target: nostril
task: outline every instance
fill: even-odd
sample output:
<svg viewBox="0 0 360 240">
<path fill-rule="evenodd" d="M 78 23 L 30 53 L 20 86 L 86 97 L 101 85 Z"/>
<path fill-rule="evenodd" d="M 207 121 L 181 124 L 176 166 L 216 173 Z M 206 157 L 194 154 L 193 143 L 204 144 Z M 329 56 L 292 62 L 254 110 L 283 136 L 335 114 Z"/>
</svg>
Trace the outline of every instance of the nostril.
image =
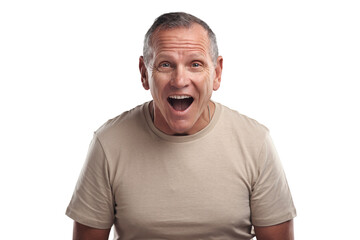
<svg viewBox="0 0 360 240">
<path fill-rule="evenodd" d="M 185 73 L 185 72 L 182 67 L 178 67 L 173 73 L 173 75 L 171 79 L 171 85 L 177 88 L 182 88 L 188 86 L 188 78 Z"/>
</svg>

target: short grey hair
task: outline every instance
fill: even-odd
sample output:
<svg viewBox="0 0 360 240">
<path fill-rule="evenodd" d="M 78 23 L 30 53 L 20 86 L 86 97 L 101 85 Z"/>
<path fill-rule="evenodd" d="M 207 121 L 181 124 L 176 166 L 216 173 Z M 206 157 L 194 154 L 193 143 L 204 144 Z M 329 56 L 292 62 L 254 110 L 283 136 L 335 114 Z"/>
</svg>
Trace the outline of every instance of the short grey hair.
<svg viewBox="0 0 360 240">
<path fill-rule="evenodd" d="M 165 30 L 183 27 L 190 28 L 192 24 L 196 23 L 200 25 L 207 31 L 210 42 L 210 54 L 215 67 L 217 63 L 218 53 L 218 48 L 215 34 L 208 25 L 207 23 L 196 17 L 190 14 L 182 12 L 170 12 L 172 13 L 167 13 L 160 16 L 155 20 L 153 24 L 147 32 L 145 36 L 143 50 L 143 55 L 146 66 L 148 66 L 152 58 L 153 53 L 152 44 L 152 37 L 156 31 Z"/>
</svg>

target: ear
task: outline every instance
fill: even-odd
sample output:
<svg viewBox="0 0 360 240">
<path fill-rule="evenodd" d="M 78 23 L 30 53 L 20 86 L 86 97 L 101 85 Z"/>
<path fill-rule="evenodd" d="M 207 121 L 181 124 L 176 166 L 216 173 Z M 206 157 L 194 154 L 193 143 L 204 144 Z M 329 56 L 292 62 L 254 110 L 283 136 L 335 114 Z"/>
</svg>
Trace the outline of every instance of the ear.
<svg viewBox="0 0 360 240">
<path fill-rule="evenodd" d="M 144 61 L 143 56 L 140 56 L 139 61 L 139 70 L 141 75 L 141 79 L 142 85 L 145 90 L 149 90 L 150 89 L 148 79 L 148 74 L 146 66 Z"/>
<path fill-rule="evenodd" d="M 215 68 L 215 76 L 213 84 L 213 90 L 215 91 L 219 89 L 221 81 L 221 78 L 223 66 L 223 60 L 222 56 L 219 56 L 217 60 L 217 64 Z"/>
</svg>

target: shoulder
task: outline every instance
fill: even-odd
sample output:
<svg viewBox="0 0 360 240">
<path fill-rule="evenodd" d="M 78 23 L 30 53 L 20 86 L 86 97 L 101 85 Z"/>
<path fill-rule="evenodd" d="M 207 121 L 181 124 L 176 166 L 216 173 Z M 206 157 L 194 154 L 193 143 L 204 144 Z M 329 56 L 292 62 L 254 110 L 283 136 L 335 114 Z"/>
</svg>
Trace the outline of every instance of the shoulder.
<svg viewBox="0 0 360 240">
<path fill-rule="evenodd" d="M 107 121 L 100 127 L 95 131 L 95 135 L 96 135 L 100 142 L 104 143 L 109 142 L 117 142 L 122 140 L 120 139 L 125 139 L 136 133 L 134 132 L 138 132 L 145 128 L 146 123 L 144 115 L 143 109 L 146 105 L 146 103 L 143 104 L 138 106 L 130 110 L 126 111 L 119 115 Z"/>
<path fill-rule="evenodd" d="M 244 139 L 251 139 L 262 142 L 266 137 L 270 133 L 267 127 L 256 120 L 252 118 L 240 113 L 237 111 L 223 105 L 219 104 L 221 111 L 221 123 L 223 128 L 235 134 L 240 136 Z"/>
</svg>

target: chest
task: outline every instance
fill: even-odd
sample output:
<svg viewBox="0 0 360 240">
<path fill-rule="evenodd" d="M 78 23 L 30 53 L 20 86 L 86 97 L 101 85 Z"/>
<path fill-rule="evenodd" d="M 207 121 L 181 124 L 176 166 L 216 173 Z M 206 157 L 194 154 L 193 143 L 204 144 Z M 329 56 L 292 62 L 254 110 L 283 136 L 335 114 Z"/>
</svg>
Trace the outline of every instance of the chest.
<svg viewBox="0 0 360 240">
<path fill-rule="evenodd" d="M 116 223 L 125 234 L 133 234 L 138 237 L 166 237 L 171 240 L 171 235 L 189 239 L 200 234 L 210 239 L 211 234 L 226 234 L 218 236 L 231 236 L 240 230 L 245 231 L 250 228 L 249 185 L 245 172 L 245 167 L 234 164 L 240 160 L 232 154 L 226 157 L 226 153 L 219 154 L 215 151 L 210 151 L 206 154 L 194 152 L 190 154 L 175 150 L 165 152 L 159 151 L 155 154 L 149 154 L 145 156 L 133 156 L 132 160 L 121 166 L 124 170 L 116 178 L 113 189 L 116 206 Z"/>
</svg>

